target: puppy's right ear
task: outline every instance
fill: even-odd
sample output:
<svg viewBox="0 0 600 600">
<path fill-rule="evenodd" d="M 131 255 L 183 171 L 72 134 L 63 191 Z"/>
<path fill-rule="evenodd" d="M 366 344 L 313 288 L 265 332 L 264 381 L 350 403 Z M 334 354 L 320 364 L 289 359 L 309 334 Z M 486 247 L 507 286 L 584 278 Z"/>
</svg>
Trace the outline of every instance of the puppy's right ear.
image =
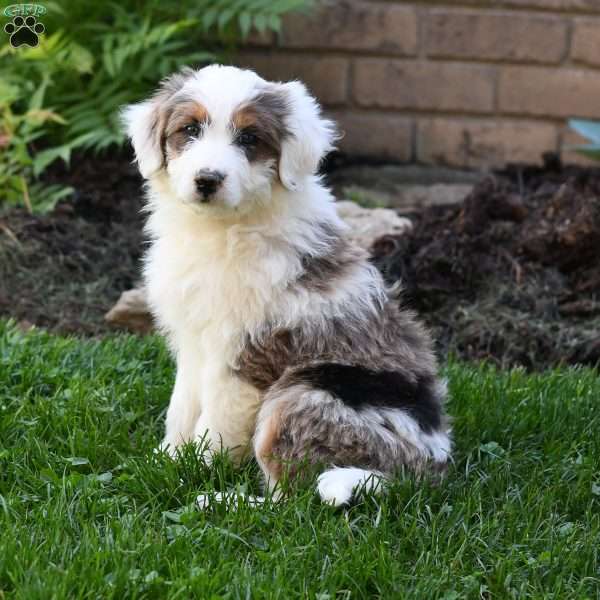
<svg viewBox="0 0 600 600">
<path fill-rule="evenodd" d="M 164 166 L 164 159 L 162 145 L 162 132 L 160 104 L 155 98 L 147 101 L 125 107 L 121 113 L 121 120 L 132 143 L 140 172 L 143 177 L 147 179 Z"/>
<path fill-rule="evenodd" d="M 163 135 L 168 118 L 169 108 L 169 101 L 176 93 L 180 91 L 186 82 L 196 74 L 192 68 L 184 68 L 162 80 L 157 91 L 149 100 L 125 107 L 121 113 L 121 119 L 127 134 L 132 143 L 140 172 L 144 178 L 148 178 L 165 166 Z"/>
</svg>

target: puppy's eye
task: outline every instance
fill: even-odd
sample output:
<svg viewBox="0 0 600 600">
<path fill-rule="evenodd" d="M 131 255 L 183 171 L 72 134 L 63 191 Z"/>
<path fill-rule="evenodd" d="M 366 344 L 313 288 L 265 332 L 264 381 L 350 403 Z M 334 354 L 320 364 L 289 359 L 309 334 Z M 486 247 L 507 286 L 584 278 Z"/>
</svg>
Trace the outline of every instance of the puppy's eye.
<svg viewBox="0 0 600 600">
<path fill-rule="evenodd" d="M 241 132 L 238 136 L 236 140 L 237 144 L 241 146 L 248 147 L 256 145 L 258 141 L 257 137 L 254 133 L 250 132 Z"/>
<path fill-rule="evenodd" d="M 184 126 L 183 130 L 189 137 L 193 137 L 195 138 L 199 136 L 201 130 L 199 125 L 194 123 L 195 124 L 191 124 Z"/>
</svg>

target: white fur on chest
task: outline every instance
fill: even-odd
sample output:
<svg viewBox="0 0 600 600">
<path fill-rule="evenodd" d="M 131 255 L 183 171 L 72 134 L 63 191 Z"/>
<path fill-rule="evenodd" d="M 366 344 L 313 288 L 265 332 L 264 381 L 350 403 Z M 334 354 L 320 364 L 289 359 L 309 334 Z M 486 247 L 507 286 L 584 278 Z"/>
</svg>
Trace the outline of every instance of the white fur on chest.
<svg viewBox="0 0 600 600">
<path fill-rule="evenodd" d="M 151 307 L 161 326 L 176 347 L 178 336 L 192 334 L 202 338 L 211 349 L 220 348 L 224 358 L 232 359 L 245 334 L 254 332 L 266 322 L 288 324 L 314 312 L 317 306 L 326 311 L 323 305 L 334 300 L 311 294 L 300 295 L 290 292 L 290 284 L 302 271 L 300 252 L 315 252 L 314 243 L 311 239 L 310 225 L 318 215 L 341 226 L 328 192 L 315 183 L 313 194 L 300 200 L 289 194 L 273 198 L 271 205 L 265 208 L 262 219 L 254 212 L 252 220 L 243 218 L 238 222 L 205 218 L 179 206 L 160 203 L 149 219 L 148 229 L 154 240 L 146 259 L 144 273 Z"/>
<path fill-rule="evenodd" d="M 265 322 L 269 306 L 273 305 L 299 267 L 290 263 L 285 251 L 261 232 L 253 228 L 235 225 L 225 230 L 206 232 L 206 236 L 184 233 L 162 237 L 155 241 L 148 255 L 144 272 L 151 306 L 161 325 L 176 345 L 178 336 L 194 334 L 213 350 L 218 348 L 229 357 L 240 342 L 240 336 Z"/>
</svg>

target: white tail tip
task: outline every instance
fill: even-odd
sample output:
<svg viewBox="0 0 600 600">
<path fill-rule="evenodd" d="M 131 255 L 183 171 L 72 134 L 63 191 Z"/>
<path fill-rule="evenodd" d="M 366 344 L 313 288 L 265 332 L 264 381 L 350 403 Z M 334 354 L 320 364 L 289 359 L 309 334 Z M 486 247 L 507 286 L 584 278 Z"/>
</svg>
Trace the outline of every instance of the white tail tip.
<svg viewBox="0 0 600 600">
<path fill-rule="evenodd" d="M 340 468 L 336 467 L 322 473 L 318 478 L 317 487 L 321 500 L 334 506 L 340 506 L 349 503 L 356 491 L 365 491 L 378 493 L 382 491 L 384 478 L 382 474 L 374 471 L 357 468 Z"/>
</svg>

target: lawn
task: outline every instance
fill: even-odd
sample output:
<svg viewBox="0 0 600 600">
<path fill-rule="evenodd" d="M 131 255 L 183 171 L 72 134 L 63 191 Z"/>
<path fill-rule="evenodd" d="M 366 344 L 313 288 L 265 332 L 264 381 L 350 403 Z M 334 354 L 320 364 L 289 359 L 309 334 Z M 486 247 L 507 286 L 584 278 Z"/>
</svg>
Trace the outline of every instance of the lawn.
<svg viewBox="0 0 600 600">
<path fill-rule="evenodd" d="M 260 476 L 253 463 L 236 470 L 223 456 L 209 469 L 189 447 L 177 463 L 152 452 L 161 437 L 163 418 L 173 379 L 173 364 L 159 338 L 109 337 L 101 341 L 85 341 L 32 332 L 26 334 L 0 323 L 0 598 L 285 598 L 520 598 L 597 598 L 600 593 L 600 379 L 594 370 L 564 369 L 531 376 L 521 371 L 499 372 L 490 367 L 452 363 L 446 367 L 451 393 L 449 411 L 454 417 L 455 465 L 440 486 L 408 479 L 395 481 L 384 498 L 367 497 L 346 511 L 322 505 L 311 490 L 300 490 L 288 502 L 228 511 L 222 504 L 201 512 L 193 507 L 197 493 L 235 488 L 260 493 Z"/>
</svg>

